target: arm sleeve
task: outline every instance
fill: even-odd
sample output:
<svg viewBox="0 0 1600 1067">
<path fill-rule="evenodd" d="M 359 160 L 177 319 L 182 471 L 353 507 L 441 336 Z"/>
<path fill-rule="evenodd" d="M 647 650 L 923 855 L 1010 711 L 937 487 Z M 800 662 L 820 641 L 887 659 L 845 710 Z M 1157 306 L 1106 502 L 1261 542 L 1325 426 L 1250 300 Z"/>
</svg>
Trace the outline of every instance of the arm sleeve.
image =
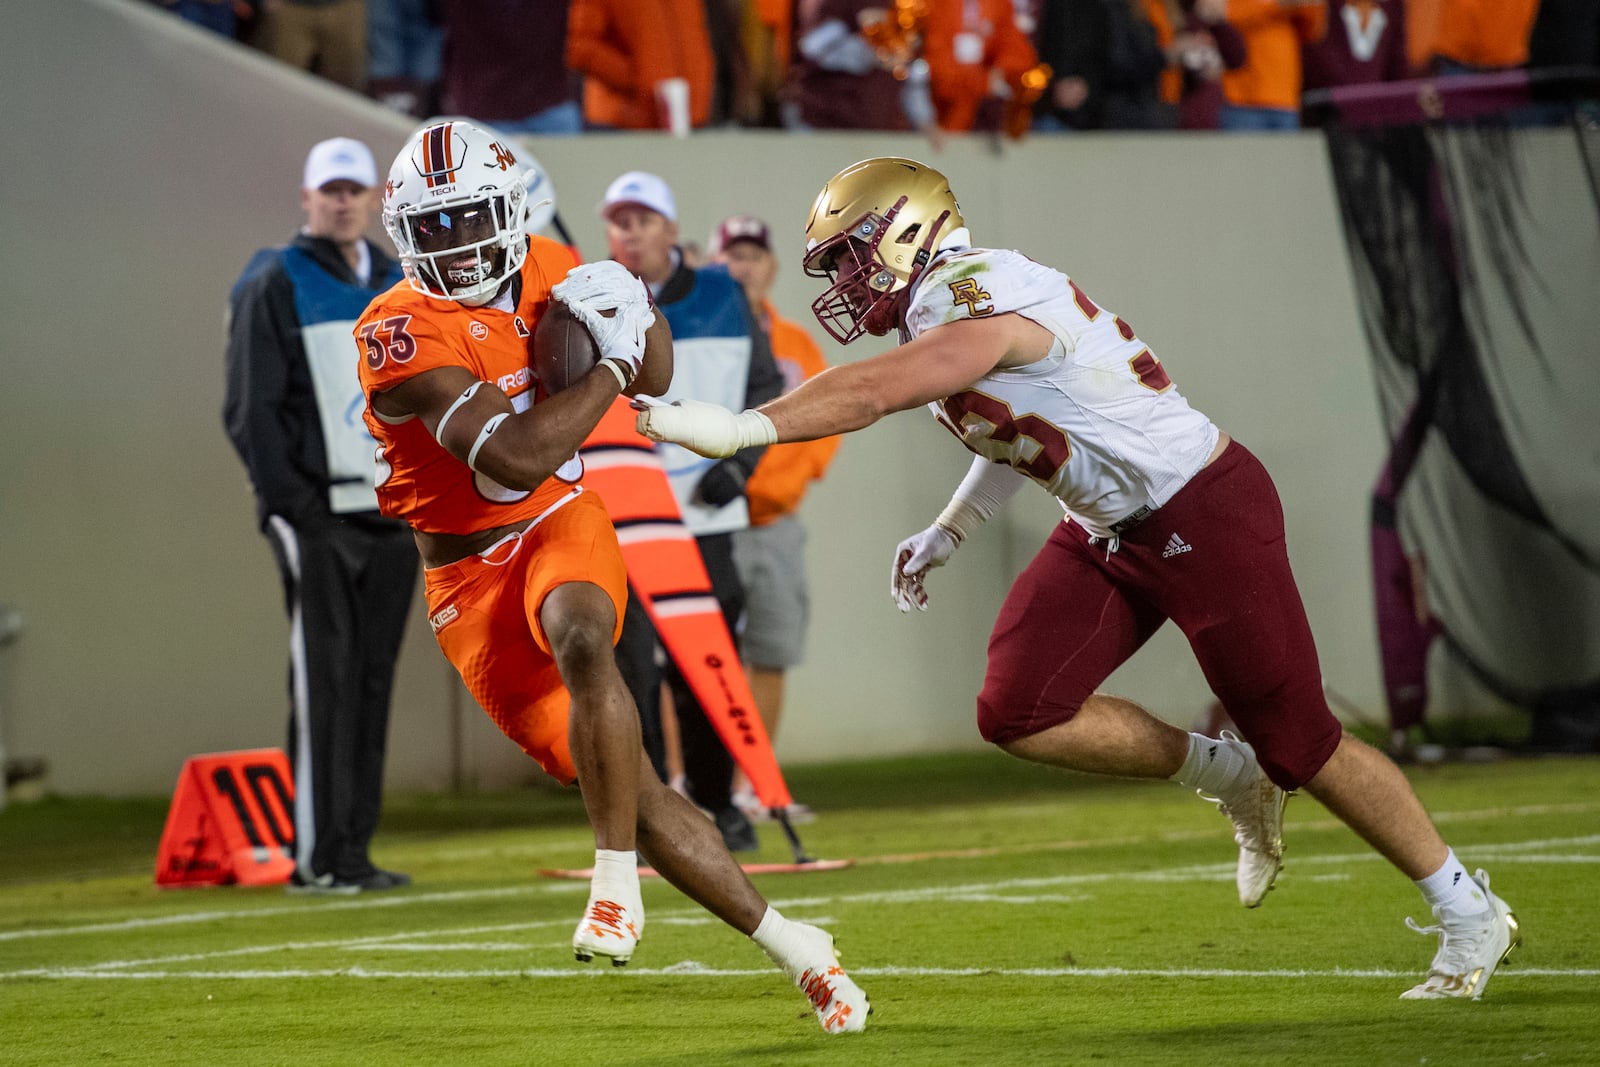
<svg viewBox="0 0 1600 1067">
<path fill-rule="evenodd" d="M 981 456 L 975 456 L 967 474 L 934 524 L 950 533 L 957 546 L 963 543 L 976 527 L 991 517 L 1016 493 L 1023 483 L 1025 477 L 1010 466 L 991 461 Z"/>
<path fill-rule="evenodd" d="M 270 269 L 241 286 L 232 303 L 228 334 L 224 419 L 226 432 L 244 463 L 256 492 L 262 516 L 277 514 L 291 519 L 304 513 L 320 501 L 322 488 L 306 477 L 293 461 L 295 444 L 285 423 L 284 414 L 291 360 L 304 359 L 297 322 L 294 317 L 292 286 L 281 270 Z"/>
<path fill-rule="evenodd" d="M 975 456 L 967 474 L 951 498 L 969 504 L 985 520 L 993 516 L 1021 487 L 1027 479 L 1019 472 L 1008 465 L 991 461 L 981 456 Z"/>
</svg>

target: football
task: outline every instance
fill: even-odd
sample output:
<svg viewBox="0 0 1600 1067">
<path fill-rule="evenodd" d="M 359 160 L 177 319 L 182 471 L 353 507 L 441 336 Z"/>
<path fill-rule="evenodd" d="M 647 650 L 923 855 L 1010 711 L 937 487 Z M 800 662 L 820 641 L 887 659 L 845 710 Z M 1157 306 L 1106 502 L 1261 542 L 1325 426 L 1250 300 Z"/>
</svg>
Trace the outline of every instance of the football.
<svg viewBox="0 0 1600 1067">
<path fill-rule="evenodd" d="M 567 388 L 588 372 L 600 358 L 599 349 L 586 326 L 560 300 L 553 300 L 536 325 L 532 340 L 532 366 L 546 395 L 553 395 Z"/>
</svg>

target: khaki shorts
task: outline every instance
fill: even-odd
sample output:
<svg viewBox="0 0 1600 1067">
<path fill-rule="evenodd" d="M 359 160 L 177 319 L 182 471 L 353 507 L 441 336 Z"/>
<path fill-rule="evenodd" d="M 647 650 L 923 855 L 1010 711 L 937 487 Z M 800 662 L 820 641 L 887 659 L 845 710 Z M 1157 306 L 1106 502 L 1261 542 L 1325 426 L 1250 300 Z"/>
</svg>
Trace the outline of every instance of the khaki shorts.
<svg viewBox="0 0 1600 1067">
<path fill-rule="evenodd" d="M 745 590 L 745 614 L 740 639 L 741 655 L 750 666 L 771 669 L 786 669 L 802 662 L 810 607 L 805 562 L 806 530 L 792 514 L 768 524 L 737 531 L 733 534 L 734 561 Z"/>
</svg>

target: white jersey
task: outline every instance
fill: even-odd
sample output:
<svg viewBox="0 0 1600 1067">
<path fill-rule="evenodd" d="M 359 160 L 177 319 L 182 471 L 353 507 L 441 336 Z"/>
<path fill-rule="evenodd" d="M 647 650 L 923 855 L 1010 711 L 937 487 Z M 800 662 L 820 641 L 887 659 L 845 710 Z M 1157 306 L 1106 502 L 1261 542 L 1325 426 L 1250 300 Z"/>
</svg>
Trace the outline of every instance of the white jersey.
<svg viewBox="0 0 1600 1067">
<path fill-rule="evenodd" d="M 1056 339 L 1048 354 L 1034 365 L 991 371 L 967 389 L 929 405 L 935 416 L 977 455 L 1012 466 L 1051 492 L 1074 519 L 1093 535 L 1110 537 L 1114 524 L 1165 504 L 1204 464 L 1220 436 L 1217 427 L 1179 394 L 1160 362 L 1117 315 L 1094 304 L 1067 276 L 1013 251 L 972 248 L 942 253 L 924 273 L 910 296 L 905 332 L 907 340 L 949 322 L 1015 312 L 1047 328 Z"/>
</svg>

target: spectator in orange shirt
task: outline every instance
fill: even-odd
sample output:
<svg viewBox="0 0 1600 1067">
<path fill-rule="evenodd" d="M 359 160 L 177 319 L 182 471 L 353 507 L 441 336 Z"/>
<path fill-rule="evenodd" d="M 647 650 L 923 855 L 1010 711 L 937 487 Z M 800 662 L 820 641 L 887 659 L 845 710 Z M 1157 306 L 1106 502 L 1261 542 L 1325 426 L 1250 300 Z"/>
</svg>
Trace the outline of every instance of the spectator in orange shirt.
<svg viewBox="0 0 1600 1067">
<path fill-rule="evenodd" d="M 687 81 L 691 127 L 704 127 L 710 119 L 714 69 L 705 10 L 701 0 L 573 0 L 569 9 L 566 55 L 567 66 L 584 74 L 583 113 L 588 129 L 661 129 L 668 124 L 657 94 L 662 83 L 677 78 Z"/>
<path fill-rule="evenodd" d="M 1327 15 L 1325 0 L 1227 0 L 1227 18 L 1243 35 L 1248 53 L 1244 67 L 1223 74 L 1223 88 L 1227 100 L 1221 115 L 1221 129 L 1235 131 L 1269 131 L 1294 130 L 1300 128 L 1299 111 L 1302 86 L 1301 48 L 1324 37 Z"/>
<path fill-rule="evenodd" d="M 1538 0 L 1440 0 L 1437 6 L 1437 23 L 1433 41 L 1433 66 L 1438 74 L 1470 74 L 1523 67 L 1529 60 L 1528 44 L 1533 22 L 1540 5 Z"/>
<path fill-rule="evenodd" d="M 775 738 L 783 706 L 785 671 L 801 662 L 810 606 L 804 556 L 806 532 L 796 512 L 811 481 L 822 478 L 841 440 L 835 436 L 772 447 L 765 452 L 745 486 L 751 525 L 733 534 L 734 561 L 745 588 L 745 618 L 740 643 L 757 709 L 769 738 Z M 766 222 L 749 215 L 734 215 L 721 222 L 711 234 L 707 253 L 743 286 L 753 314 L 767 334 L 787 392 L 827 368 L 819 347 L 803 327 L 778 315 L 769 298 L 778 268 Z M 733 800 L 750 819 L 758 821 L 768 816 L 741 773 L 736 774 Z M 805 805 L 793 804 L 787 813 L 792 821 L 805 821 L 811 814 Z"/>
<path fill-rule="evenodd" d="M 1012 0 L 950 0 L 929 4 L 923 26 L 923 56 L 928 64 L 929 84 L 939 127 L 947 131 L 996 130 L 1001 126 L 1005 104 L 1018 90 L 1021 76 L 1039 62 L 1033 45 L 1016 24 Z"/>
</svg>

